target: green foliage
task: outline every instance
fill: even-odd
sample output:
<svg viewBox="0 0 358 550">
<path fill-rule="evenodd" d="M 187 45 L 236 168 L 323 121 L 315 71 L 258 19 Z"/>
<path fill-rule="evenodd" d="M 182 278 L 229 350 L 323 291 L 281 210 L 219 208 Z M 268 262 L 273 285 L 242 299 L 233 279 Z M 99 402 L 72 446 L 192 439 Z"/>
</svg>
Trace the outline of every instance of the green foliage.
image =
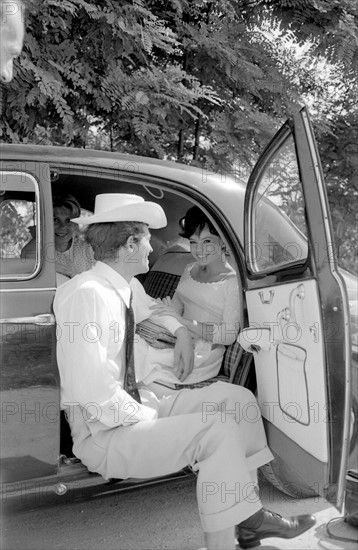
<svg viewBox="0 0 358 550">
<path fill-rule="evenodd" d="M 356 92 L 347 97 L 345 104 L 346 109 L 335 121 L 334 132 L 332 131 L 321 134 L 319 141 L 319 147 L 326 179 L 328 195 L 335 237 L 336 250 L 339 264 L 354 273 L 358 273 L 358 253 L 357 249 L 358 237 L 358 182 L 357 178 L 358 168 L 358 114 L 355 103 Z"/>
<path fill-rule="evenodd" d="M 22 248 L 30 238 L 28 227 L 34 215 L 33 203 L 19 200 L 9 201 L 5 200 L 0 203 L 0 235 L 1 247 L 0 254 L 2 258 L 19 257 Z"/>
<path fill-rule="evenodd" d="M 211 171 L 247 173 L 264 145 L 287 116 L 304 104 L 308 105 L 320 144 L 336 228 L 340 219 L 347 219 L 345 211 L 354 188 L 354 159 L 356 151 L 350 135 L 356 135 L 356 72 L 358 45 L 358 3 L 353 0 L 165 0 L 27 0 L 26 33 L 23 53 L 16 62 L 15 77 L 11 84 L 1 86 L 1 140 L 101 148 L 181 161 L 205 167 Z M 338 249 L 353 257 L 352 233 L 337 228 Z M 347 217 L 353 223 L 353 214 Z"/>
<path fill-rule="evenodd" d="M 316 54 L 322 54 L 331 62 L 340 62 L 344 64 L 346 70 L 350 72 L 357 66 L 358 58 L 358 34 L 357 30 L 358 16 L 358 3 L 354 0 L 260 0 L 255 3 L 268 10 L 273 16 L 278 17 L 283 24 L 294 32 L 300 41 L 314 41 Z"/>
</svg>

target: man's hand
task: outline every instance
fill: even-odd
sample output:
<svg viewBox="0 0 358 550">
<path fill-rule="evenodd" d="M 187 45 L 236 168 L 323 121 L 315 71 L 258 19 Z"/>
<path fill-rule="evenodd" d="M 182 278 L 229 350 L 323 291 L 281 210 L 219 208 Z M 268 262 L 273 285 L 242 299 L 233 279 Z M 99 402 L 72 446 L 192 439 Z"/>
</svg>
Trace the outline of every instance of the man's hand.
<svg viewBox="0 0 358 550">
<path fill-rule="evenodd" d="M 173 367 L 174 372 L 178 378 L 183 382 L 192 371 L 194 366 L 194 354 L 193 341 L 191 336 L 188 330 L 184 327 L 181 327 L 176 330 L 175 335 L 177 339 L 174 349 L 174 363 Z"/>
<path fill-rule="evenodd" d="M 176 310 L 172 304 L 170 297 L 166 297 L 162 299 L 155 299 L 156 303 L 149 307 L 152 311 L 154 316 L 158 317 L 163 316 L 171 316 L 175 318 L 180 322 L 182 322 L 182 317 Z"/>
</svg>

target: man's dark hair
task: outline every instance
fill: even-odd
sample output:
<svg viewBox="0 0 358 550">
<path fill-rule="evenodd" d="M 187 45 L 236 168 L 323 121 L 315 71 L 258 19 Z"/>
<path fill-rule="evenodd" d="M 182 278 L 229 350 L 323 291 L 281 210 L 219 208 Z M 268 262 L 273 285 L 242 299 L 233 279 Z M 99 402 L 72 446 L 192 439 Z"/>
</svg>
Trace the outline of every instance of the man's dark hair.
<svg viewBox="0 0 358 550">
<path fill-rule="evenodd" d="M 99 260 L 115 258 L 116 251 L 127 243 L 129 237 L 133 237 L 135 242 L 139 242 L 142 237 L 146 234 L 145 230 L 147 224 L 140 222 L 110 222 L 106 223 L 95 223 L 88 226 L 86 233 L 86 240 L 92 247 L 95 259 Z"/>
<path fill-rule="evenodd" d="M 206 227 L 208 227 L 209 231 L 214 235 L 220 236 L 217 231 L 211 222 L 200 208 L 196 206 L 189 209 L 184 217 L 180 221 L 180 225 L 183 230 L 180 234 L 181 236 L 189 239 L 194 233 L 198 234 Z"/>
</svg>

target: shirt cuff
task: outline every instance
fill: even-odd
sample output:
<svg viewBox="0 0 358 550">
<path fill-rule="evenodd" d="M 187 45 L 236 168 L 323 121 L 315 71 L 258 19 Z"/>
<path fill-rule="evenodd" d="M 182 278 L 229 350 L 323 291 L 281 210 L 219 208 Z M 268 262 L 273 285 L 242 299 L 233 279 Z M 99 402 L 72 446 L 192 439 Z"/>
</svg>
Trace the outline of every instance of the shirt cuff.
<svg viewBox="0 0 358 550">
<path fill-rule="evenodd" d="M 164 316 L 161 318 L 161 322 L 173 335 L 177 329 L 185 326 L 173 317 L 169 316 Z"/>
</svg>

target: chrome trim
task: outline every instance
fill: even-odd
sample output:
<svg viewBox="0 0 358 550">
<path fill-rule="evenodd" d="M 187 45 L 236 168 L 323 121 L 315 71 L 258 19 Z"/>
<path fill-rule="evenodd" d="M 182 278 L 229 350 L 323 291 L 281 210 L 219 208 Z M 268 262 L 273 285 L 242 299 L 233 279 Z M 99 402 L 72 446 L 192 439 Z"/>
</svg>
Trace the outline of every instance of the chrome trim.
<svg viewBox="0 0 358 550">
<path fill-rule="evenodd" d="M 350 333 L 349 318 L 349 309 L 345 285 L 342 282 L 341 277 L 336 268 L 334 260 L 333 249 L 333 241 L 328 239 L 330 236 L 329 214 L 327 210 L 324 182 L 321 176 L 320 165 L 316 152 L 316 148 L 312 136 L 310 124 L 306 113 L 302 111 L 302 119 L 312 155 L 313 166 L 318 185 L 317 186 L 320 197 L 320 201 L 324 217 L 324 226 L 327 239 L 329 262 L 330 269 L 334 278 L 335 278 L 340 289 L 342 297 L 345 331 L 345 343 L 344 341 L 346 361 L 345 363 L 346 377 L 349 383 L 351 380 L 351 364 L 350 360 L 351 356 Z M 338 485 L 341 489 L 337 494 L 337 506 L 343 506 L 346 472 L 346 467 L 349 456 L 349 445 L 346 445 L 343 453 L 339 475 Z M 348 420 L 344 426 L 344 440 L 349 442 L 350 436 L 351 400 L 348 391 L 350 384 L 346 384 L 345 416 Z"/>
<path fill-rule="evenodd" d="M 58 289 L 55 287 L 46 287 L 48 288 L 43 287 L 41 288 L 23 288 L 17 289 L 19 288 L 14 288 L 8 289 L 0 288 L 0 291 L 1 293 L 6 292 L 32 292 L 30 293 L 41 291 L 52 291 L 54 292 Z"/>
<path fill-rule="evenodd" d="M 320 166 L 319 160 L 316 154 L 316 150 L 315 145 L 311 131 L 311 128 L 306 113 L 302 111 L 302 118 L 309 147 L 310 151 L 312 155 L 312 163 L 314 171 L 318 186 L 319 195 L 321 200 L 320 201 L 323 213 L 323 222 L 327 239 L 328 253 L 328 260 L 331 270 L 335 272 L 335 266 L 332 240 L 327 238 L 332 236 L 330 234 L 329 218 L 329 214 L 326 208 L 326 200 L 323 182 L 321 175 Z"/>
<path fill-rule="evenodd" d="M 46 325 L 50 325 L 55 324 L 55 316 L 52 314 L 40 314 L 35 316 L 22 317 L 4 318 L 0 319 L 0 324 L 27 324 Z"/>
</svg>

